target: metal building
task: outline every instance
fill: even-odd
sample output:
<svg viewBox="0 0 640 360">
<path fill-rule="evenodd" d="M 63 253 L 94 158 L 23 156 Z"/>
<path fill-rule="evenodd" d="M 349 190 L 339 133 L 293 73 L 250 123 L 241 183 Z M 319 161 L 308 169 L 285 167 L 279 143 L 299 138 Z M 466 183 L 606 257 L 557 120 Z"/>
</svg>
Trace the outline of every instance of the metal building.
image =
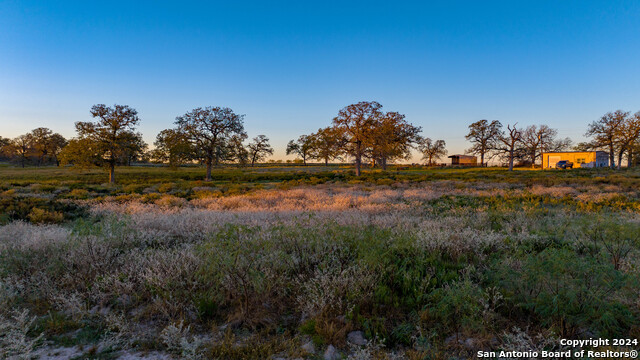
<svg viewBox="0 0 640 360">
<path fill-rule="evenodd" d="M 452 159 L 451 160 L 451 165 L 464 166 L 477 166 L 477 160 L 476 156 L 464 155 L 452 155 L 447 157 Z"/>
<path fill-rule="evenodd" d="M 574 151 L 572 152 L 546 152 L 542 154 L 543 169 L 555 168 L 557 162 L 564 160 L 569 161 L 573 163 L 573 168 L 577 168 L 581 167 L 586 168 L 605 167 L 609 167 L 609 154 L 604 151 L 594 151 L 580 152 Z"/>
</svg>

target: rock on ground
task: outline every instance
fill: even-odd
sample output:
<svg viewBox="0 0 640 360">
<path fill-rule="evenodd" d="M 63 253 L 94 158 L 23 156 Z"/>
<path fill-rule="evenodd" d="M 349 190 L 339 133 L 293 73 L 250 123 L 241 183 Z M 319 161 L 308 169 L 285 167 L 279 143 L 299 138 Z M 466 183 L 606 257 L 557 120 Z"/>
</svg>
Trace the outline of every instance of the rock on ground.
<svg viewBox="0 0 640 360">
<path fill-rule="evenodd" d="M 341 358 L 341 357 L 338 351 L 333 345 L 329 345 L 326 350 L 324 354 L 324 360 L 337 360 Z"/>
<path fill-rule="evenodd" d="M 353 344 L 361 346 L 366 345 L 366 340 L 363 332 L 361 331 L 353 331 L 348 333 L 347 337 L 347 341 Z"/>
</svg>

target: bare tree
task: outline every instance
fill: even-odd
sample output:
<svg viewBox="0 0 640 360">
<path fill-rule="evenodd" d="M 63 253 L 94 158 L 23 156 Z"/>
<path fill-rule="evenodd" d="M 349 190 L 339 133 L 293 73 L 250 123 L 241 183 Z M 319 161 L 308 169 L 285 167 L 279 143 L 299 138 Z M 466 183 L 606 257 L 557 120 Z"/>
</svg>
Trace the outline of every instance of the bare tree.
<svg viewBox="0 0 640 360">
<path fill-rule="evenodd" d="M 225 154 L 229 149 L 228 144 L 229 139 L 234 135 L 245 135 L 243 123 L 243 115 L 237 115 L 230 108 L 216 107 L 206 107 L 204 108 L 197 108 L 183 115 L 176 118 L 176 123 L 178 130 L 184 133 L 186 137 L 192 144 L 193 148 L 196 152 L 193 157 L 202 160 L 206 166 L 206 181 L 211 181 L 211 172 L 213 164 L 217 164 L 224 158 Z"/>
<path fill-rule="evenodd" d="M 464 137 L 474 145 L 466 151 L 469 153 L 479 155 L 481 160 L 481 166 L 485 166 L 484 158 L 493 149 L 496 147 L 496 143 L 500 137 L 502 125 L 499 121 L 495 120 L 490 122 L 485 119 L 469 124 L 469 133 Z"/>
<path fill-rule="evenodd" d="M 264 135 L 259 135 L 254 137 L 252 141 L 247 145 L 248 153 L 249 157 L 251 161 L 251 166 L 253 167 L 255 163 L 263 160 L 269 155 L 273 155 L 274 151 L 272 147 L 270 146 L 268 137 Z"/>
<path fill-rule="evenodd" d="M 441 159 L 442 157 L 447 155 L 446 144 L 445 140 L 439 140 L 433 141 L 429 138 L 425 138 L 420 141 L 418 147 L 423 156 L 422 159 L 426 161 L 426 165 L 431 166 L 435 165 L 435 161 Z"/>
<path fill-rule="evenodd" d="M 382 115 L 381 111 L 382 105 L 375 101 L 369 102 L 362 101 L 356 104 L 349 105 L 339 111 L 338 115 L 333 120 L 335 127 L 342 133 L 345 140 L 344 151 L 355 158 L 355 168 L 356 176 L 360 176 L 361 170 L 362 159 L 365 154 L 365 150 L 366 144 L 370 137 L 377 121 Z"/>
<path fill-rule="evenodd" d="M 589 126 L 585 136 L 594 138 L 593 139 L 592 143 L 595 148 L 603 148 L 608 149 L 611 169 L 615 168 L 615 156 L 617 151 L 620 147 L 620 136 L 621 130 L 630 112 L 625 112 L 621 110 L 618 110 L 612 113 L 610 112 L 602 116 L 599 120 L 592 122 Z"/>
<path fill-rule="evenodd" d="M 514 159 L 516 158 L 519 144 L 522 140 L 522 131 L 517 128 L 517 122 L 513 125 L 507 125 L 507 132 L 502 132 L 496 144 L 497 144 L 496 151 L 504 155 L 508 160 L 508 170 L 513 172 L 513 167 Z"/>
<path fill-rule="evenodd" d="M 551 152 L 564 151 L 570 146 L 571 142 L 570 138 L 557 139 L 557 130 L 545 125 L 531 125 L 522 131 L 521 141 L 520 142 L 521 152 L 520 156 L 525 160 L 531 163 L 531 166 L 534 167 L 537 159 L 542 158 L 542 152 Z"/>
<path fill-rule="evenodd" d="M 94 149 L 99 153 L 104 160 L 104 164 L 109 170 L 109 183 L 115 183 L 115 166 L 121 162 L 124 153 L 131 150 L 131 141 L 133 132 L 140 120 L 136 110 L 126 105 L 116 105 L 109 107 L 103 104 L 98 104 L 91 107 L 91 115 L 99 120 L 92 122 L 76 122 L 76 128 L 79 138 L 87 140 L 94 145 Z"/>
<path fill-rule="evenodd" d="M 287 144 L 286 153 L 287 155 L 294 154 L 302 158 L 303 163 L 306 167 L 307 163 L 307 160 L 314 157 L 313 153 L 314 149 L 313 144 L 313 138 L 307 135 L 302 135 L 296 140 L 292 140 Z"/>
</svg>

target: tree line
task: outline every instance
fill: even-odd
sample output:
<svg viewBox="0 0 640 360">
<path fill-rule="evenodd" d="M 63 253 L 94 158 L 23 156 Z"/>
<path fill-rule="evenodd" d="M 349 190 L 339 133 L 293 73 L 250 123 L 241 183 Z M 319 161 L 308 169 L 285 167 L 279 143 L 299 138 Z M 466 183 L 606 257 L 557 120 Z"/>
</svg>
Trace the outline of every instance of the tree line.
<svg viewBox="0 0 640 360">
<path fill-rule="evenodd" d="M 472 147 L 466 152 L 480 156 L 480 166 L 486 165 L 485 158 L 497 157 L 503 161 L 507 162 L 509 170 L 513 169 L 514 163 L 534 165 L 544 152 L 558 152 L 570 149 L 577 151 L 590 151 L 599 150 L 608 152 L 610 168 L 620 168 L 624 159 L 630 168 L 635 165 L 640 157 L 640 111 L 634 114 L 620 110 L 603 115 L 600 119 L 589 124 L 585 136 L 592 139 L 587 142 L 583 142 L 571 147 L 572 141 L 568 138 L 561 139 L 557 138 L 557 130 L 545 125 L 535 125 L 524 128 L 518 128 L 516 123 L 507 125 L 506 130 L 499 121 L 480 120 L 471 124 L 466 139 L 472 143 Z"/>
<path fill-rule="evenodd" d="M 266 135 L 257 135 L 247 143 L 248 136 L 244 128 L 244 117 L 225 107 L 199 107 L 175 118 L 174 128 L 162 130 L 156 137 L 153 150 L 149 150 L 140 133 L 135 131 L 140 121 L 137 111 L 129 106 L 96 104 L 89 110 L 94 121 L 75 123 L 77 137 L 69 140 L 47 128 L 39 128 L 13 139 L 0 138 L 0 160 L 11 161 L 20 165 L 73 165 L 79 167 L 103 167 L 108 169 L 110 182 L 115 183 L 115 166 L 143 162 L 162 163 L 174 167 L 189 163 L 200 163 L 206 167 L 206 180 L 211 180 L 212 168 L 225 163 L 234 163 L 244 166 L 261 162 L 274 152 Z M 324 162 L 353 160 L 356 175 L 360 175 L 364 163 L 386 170 L 389 163 L 410 159 L 413 150 L 419 151 L 426 165 L 434 165 L 447 154 L 445 141 L 421 136 L 422 128 L 407 121 L 404 114 L 394 111 L 384 112 L 380 103 L 363 101 L 342 108 L 329 126 L 318 129 L 315 133 L 301 135 L 287 144 L 286 153 L 296 155 L 305 166 L 311 160 Z M 558 138 L 557 130 L 545 125 L 533 125 L 520 129 L 515 122 L 504 127 L 500 121 L 479 120 L 469 125 L 469 131 L 465 138 L 473 145 L 465 153 L 480 156 L 480 165 L 485 167 L 489 160 L 496 158 L 507 163 L 510 171 L 517 164 L 534 166 L 544 152 L 564 151 L 571 147 L 571 140 Z M 640 159 L 640 112 L 633 114 L 619 110 L 603 116 L 589 125 L 586 134 L 592 140 L 573 146 L 574 151 L 604 150 L 609 153 L 611 167 L 619 167 L 624 158 L 631 167 Z"/>
</svg>

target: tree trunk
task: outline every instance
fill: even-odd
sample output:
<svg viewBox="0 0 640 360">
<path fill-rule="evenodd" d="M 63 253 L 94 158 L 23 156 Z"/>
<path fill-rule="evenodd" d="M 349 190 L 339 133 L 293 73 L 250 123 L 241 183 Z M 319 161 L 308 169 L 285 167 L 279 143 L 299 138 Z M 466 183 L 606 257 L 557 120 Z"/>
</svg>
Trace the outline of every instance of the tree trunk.
<svg viewBox="0 0 640 360">
<path fill-rule="evenodd" d="M 481 167 L 484 167 L 484 157 L 485 153 L 483 151 L 481 154 Z"/>
<path fill-rule="evenodd" d="M 325 158 L 325 166 L 328 166 L 328 158 Z"/>
<path fill-rule="evenodd" d="M 387 170 L 387 160 L 386 158 L 382 158 L 381 161 L 382 170 L 385 171 Z"/>
<path fill-rule="evenodd" d="M 513 150 L 511 150 L 509 154 L 509 171 L 513 171 L 513 163 L 514 157 Z"/>
<path fill-rule="evenodd" d="M 626 167 L 630 168 L 634 166 L 633 161 L 633 149 L 631 149 L 629 150 L 628 159 L 628 166 Z"/>
<path fill-rule="evenodd" d="M 621 168 L 621 164 L 624 152 L 623 148 L 622 150 L 621 148 L 618 154 L 618 158 L 617 169 L 620 170 Z"/>
<path fill-rule="evenodd" d="M 609 144 L 609 149 L 610 167 L 611 169 L 615 169 L 615 155 L 613 145 L 612 143 L 610 146 Z"/>
<path fill-rule="evenodd" d="M 115 184 L 115 164 L 111 163 L 109 169 L 109 183 L 111 184 Z"/>
<path fill-rule="evenodd" d="M 357 140 L 356 144 L 355 163 L 355 170 L 356 176 L 360 176 L 361 174 L 361 142 Z"/>
<path fill-rule="evenodd" d="M 212 166 L 212 159 L 207 159 L 206 164 L 206 176 L 205 181 L 210 181 L 212 180 L 211 176 Z"/>
</svg>

